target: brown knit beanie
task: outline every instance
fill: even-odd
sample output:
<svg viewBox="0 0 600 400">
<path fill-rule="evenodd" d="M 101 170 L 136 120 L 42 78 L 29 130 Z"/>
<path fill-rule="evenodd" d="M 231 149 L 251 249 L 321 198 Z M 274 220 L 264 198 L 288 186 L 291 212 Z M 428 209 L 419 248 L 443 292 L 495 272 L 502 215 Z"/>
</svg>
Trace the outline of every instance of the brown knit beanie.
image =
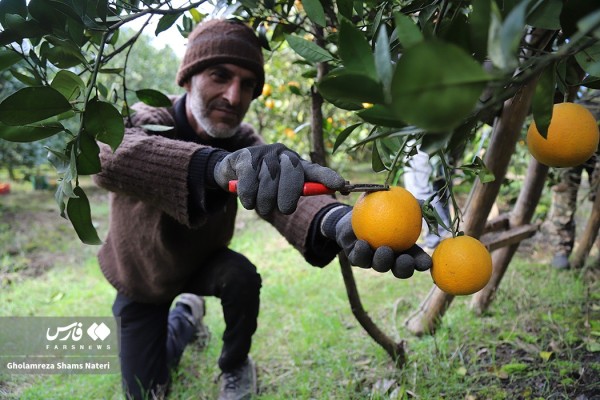
<svg viewBox="0 0 600 400">
<path fill-rule="evenodd" d="M 182 86 L 194 75 L 210 65 L 229 63 L 246 68 L 256 74 L 258 82 L 254 94 L 254 99 L 261 94 L 264 82 L 264 62 L 261 47 L 258 39 L 251 28 L 241 22 L 221 19 L 213 19 L 201 23 L 189 34 L 186 52 L 176 77 L 177 85 Z"/>
</svg>

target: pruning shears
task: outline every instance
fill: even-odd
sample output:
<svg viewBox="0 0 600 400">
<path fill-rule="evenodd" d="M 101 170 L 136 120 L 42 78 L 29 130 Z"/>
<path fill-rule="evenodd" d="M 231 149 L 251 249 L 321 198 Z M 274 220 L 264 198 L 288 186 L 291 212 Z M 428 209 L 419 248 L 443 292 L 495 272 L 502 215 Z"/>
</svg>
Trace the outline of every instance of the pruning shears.
<svg viewBox="0 0 600 400">
<path fill-rule="evenodd" d="M 389 185 L 375 184 L 350 184 L 350 182 L 346 182 L 345 186 L 341 189 L 337 190 L 331 189 L 321 183 L 315 182 L 305 182 L 302 195 L 305 196 L 310 196 L 328 194 L 334 194 L 336 191 L 343 195 L 348 195 L 353 192 L 372 192 L 389 190 Z M 228 188 L 230 193 L 237 193 L 237 180 L 229 181 L 229 186 Z"/>
</svg>

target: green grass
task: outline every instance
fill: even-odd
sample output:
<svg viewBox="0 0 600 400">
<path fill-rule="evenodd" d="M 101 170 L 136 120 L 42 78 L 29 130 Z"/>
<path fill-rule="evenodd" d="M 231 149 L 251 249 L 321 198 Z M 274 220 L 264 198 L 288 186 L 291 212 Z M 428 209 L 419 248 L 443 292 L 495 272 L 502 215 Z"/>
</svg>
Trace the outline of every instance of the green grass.
<svg viewBox="0 0 600 400">
<path fill-rule="evenodd" d="M 598 340 L 600 333 L 600 298 L 597 281 L 576 271 L 557 272 L 548 267 L 544 259 L 528 259 L 523 253 L 513 261 L 487 314 L 478 318 L 469 309 L 470 297 L 456 297 L 436 334 L 422 338 L 413 337 L 404 327 L 404 321 L 426 296 L 432 284 L 429 273 L 418 273 L 409 280 L 397 280 L 390 274 L 382 275 L 369 270 L 353 269 L 363 304 L 372 319 L 393 339 L 407 341 L 408 360 L 403 369 L 395 368 L 389 357 L 360 327 L 351 312 L 337 261 L 323 269 L 310 266 L 270 226 L 250 212 L 241 211 L 232 247 L 246 255 L 258 268 L 263 280 L 259 326 L 254 338 L 252 353 L 259 370 L 260 399 L 407 399 L 416 397 L 422 399 L 526 399 L 571 399 L 580 394 L 600 394 L 600 356 Z M 94 255 L 97 248 L 79 244 L 55 212 L 56 225 L 49 232 L 47 222 L 31 225 L 16 242 L 9 226 L 3 226 L 3 247 L 18 247 L 4 260 L 7 265 L 17 258 L 26 266 L 32 252 L 38 255 L 44 247 L 58 262 L 29 276 L 22 269 L 17 271 L 0 270 L 9 280 L 2 280 L 0 316 L 109 316 L 115 291 L 103 278 Z M 0 375 L 0 399 L 122 399 L 119 375 Z M 214 399 L 217 394 L 218 360 L 224 324 L 218 299 L 208 298 L 206 319 L 212 333 L 210 344 L 204 351 L 188 348 L 177 371 L 171 399 Z M 33 212 L 13 198 L 12 203 L 2 201 L 0 216 L 5 217 L 10 213 L 25 217 Z M 93 207 L 101 231 L 106 228 L 107 207 Z M 40 197 L 32 210 L 52 209 L 52 200 Z M 14 196 L 33 196 L 37 193 L 25 192 Z"/>
</svg>

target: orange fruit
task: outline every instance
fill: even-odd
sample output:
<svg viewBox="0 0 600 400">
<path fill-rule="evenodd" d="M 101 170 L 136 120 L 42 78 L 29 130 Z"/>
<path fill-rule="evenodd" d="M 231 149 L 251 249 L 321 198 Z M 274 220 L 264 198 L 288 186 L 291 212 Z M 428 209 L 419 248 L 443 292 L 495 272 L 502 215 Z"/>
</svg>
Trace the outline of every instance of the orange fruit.
<svg viewBox="0 0 600 400">
<path fill-rule="evenodd" d="M 434 250 L 432 258 L 433 265 L 430 271 L 434 282 L 441 290 L 449 294 L 456 295 L 467 295 L 472 294 L 480 290 L 487 284 L 491 277 L 492 271 L 492 261 L 490 253 L 484 245 L 478 240 L 469 236 L 458 236 L 456 237 L 443 239 Z"/>
<path fill-rule="evenodd" d="M 270 84 L 266 83 L 263 86 L 262 92 L 262 96 L 267 97 L 271 95 L 272 93 L 272 87 Z"/>
<path fill-rule="evenodd" d="M 354 205 L 351 220 L 353 230 L 357 238 L 365 241 L 374 248 L 385 246 L 391 247 L 394 251 L 399 252 L 406 250 L 415 244 L 420 234 L 422 225 L 422 217 L 421 208 L 415 197 L 408 191 L 401 187 L 395 186 L 386 191 L 380 191 L 363 194 Z"/>
<path fill-rule="evenodd" d="M 591 157 L 598 147 L 600 135 L 596 120 L 591 112 L 585 107 L 578 104 L 565 102 L 554 105 L 551 122 L 548 129 L 547 138 L 541 136 L 534 122 L 529 126 L 527 134 L 527 145 L 532 156 L 542 164 L 552 167 L 570 167 L 580 165 Z"/>
</svg>

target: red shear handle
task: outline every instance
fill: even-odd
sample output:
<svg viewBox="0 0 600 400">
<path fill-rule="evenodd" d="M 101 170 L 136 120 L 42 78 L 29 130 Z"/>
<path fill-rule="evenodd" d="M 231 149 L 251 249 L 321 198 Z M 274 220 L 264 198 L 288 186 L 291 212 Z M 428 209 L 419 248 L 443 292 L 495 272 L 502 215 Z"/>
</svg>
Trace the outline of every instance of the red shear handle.
<svg viewBox="0 0 600 400">
<path fill-rule="evenodd" d="M 303 196 L 311 196 L 316 195 L 331 194 L 335 193 L 335 190 L 331 189 L 320 183 L 316 182 L 305 182 L 303 188 Z M 234 180 L 230 181 L 229 180 L 228 189 L 230 193 L 237 193 L 237 186 L 238 180 Z"/>
</svg>

